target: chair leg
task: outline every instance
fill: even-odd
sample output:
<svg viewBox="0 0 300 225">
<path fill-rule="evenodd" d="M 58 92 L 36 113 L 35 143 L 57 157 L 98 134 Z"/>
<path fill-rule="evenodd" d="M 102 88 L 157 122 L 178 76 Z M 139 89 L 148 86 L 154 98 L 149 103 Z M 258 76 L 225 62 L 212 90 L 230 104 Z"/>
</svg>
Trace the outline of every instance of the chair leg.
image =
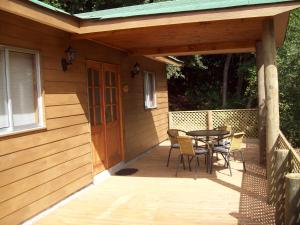
<svg viewBox="0 0 300 225">
<path fill-rule="evenodd" d="M 208 174 L 208 168 L 210 163 L 208 158 L 208 154 L 205 154 L 205 159 L 207 163 L 206 166 L 206 171 Z"/>
<path fill-rule="evenodd" d="M 182 154 L 181 157 L 181 161 L 183 165 L 183 169 L 185 170 L 186 169 L 184 160 L 184 156 Z"/>
<path fill-rule="evenodd" d="M 191 161 L 189 155 L 188 158 L 189 171 L 191 171 L 191 167 L 190 163 Z"/>
<path fill-rule="evenodd" d="M 246 173 L 246 167 L 244 158 L 243 151 L 240 151 L 243 164 L 244 173 L 245 171 Z"/>
<path fill-rule="evenodd" d="M 195 169 L 195 181 L 197 178 L 197 168 L 199 168 L 199 161 L 198 156 L 196 156 Z"/>
<path fill-rule="evenodd" d="M 227 157 L 227 164 L 230 172 L 230 176 L 232 176 L 232 172 L 230 162 L 230 154 L 228 154 Z"/>
<path fill-rule="evenodd" d="M 178 172 L 180 164 L 181 164 L 182 157 L 181 153 L 178 157 L 177 167 L 175 176 L 177 177 Z"/>
<path fill-rule="evenodd" d="M 167 168 L 169 165 L 170 157 L 171 155 L 172 147 L 170 147 L 168 158 L 167 163 Z"/>
<path fill-rule="evenodd" d="M 210 156 L 209 154 L 210 160 L 210 164 L 209 162 L 210 166 L 210 174 L 212 174 L 213 162 L 213 152 L 211 152 Z"/>
</svg>

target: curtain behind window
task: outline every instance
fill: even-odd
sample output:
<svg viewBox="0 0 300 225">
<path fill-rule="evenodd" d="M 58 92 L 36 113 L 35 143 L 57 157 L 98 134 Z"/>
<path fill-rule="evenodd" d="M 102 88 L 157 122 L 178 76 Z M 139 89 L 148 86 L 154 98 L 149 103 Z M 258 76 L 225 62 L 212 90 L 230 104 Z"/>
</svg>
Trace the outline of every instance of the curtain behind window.
<svg viewBox="0 0 300 225">
<path fill-rule="evenodd" d="M 10 85 L 10 89 L 12 104 L 13 120 L 14 126 L 30 125 L 36 123 L 35 104 L 34 100 L 35 98 L 34 94 L 35 86 L 34 88 L 35 68 L 35 55 L 27 53 L 23 53 L 10 51 L 9 54 L 9 63 Z"/>
</svg>

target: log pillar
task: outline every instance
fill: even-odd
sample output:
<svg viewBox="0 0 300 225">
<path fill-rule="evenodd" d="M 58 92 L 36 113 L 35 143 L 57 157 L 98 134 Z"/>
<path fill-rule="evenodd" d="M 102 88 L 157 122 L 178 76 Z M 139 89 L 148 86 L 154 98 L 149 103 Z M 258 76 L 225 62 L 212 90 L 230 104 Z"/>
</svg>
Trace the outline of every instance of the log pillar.
<svg viewBox="0 0 300 225">
<path fill-rule="evenodd" d="M 285 202 L 285 225 L 299 225 L 300 223 L 300 174 L 298 173 L 290 173 L 286 175 L 286 181 Z"/>
<path fill-rule="evenodd" d="M 261 164 L 265 165 L 266 163 L 266 118 L 265 97 L 265 89 L 264 60 L 264 56 L 263 51 L 262 42 L 257 42 L 256 45 L 256 66 L 257 70 L 258 102 L 258 109 L 259 107 L 258 116 L 258 128 L 260 155 L 259 159 Z"/>
<path fill-rule="evenodd" d="M 276 64 L 276 50 L 275 39 L 274 24 L 273 19 L 266 19 L 263 26 L 263 35 L 262 39 L 264 58 L 265 87 L 265 92 L 266 100 L 265 98 L 266 110 L 266 158 L 267 178 L 268 180 L 267 185 L 268 197 L 271 198 L 272 187 L 274 187 L 274 152 L 276 143 L 279 136 L 279 104 L 278 81 L 278 74 Z"/>
</svg>

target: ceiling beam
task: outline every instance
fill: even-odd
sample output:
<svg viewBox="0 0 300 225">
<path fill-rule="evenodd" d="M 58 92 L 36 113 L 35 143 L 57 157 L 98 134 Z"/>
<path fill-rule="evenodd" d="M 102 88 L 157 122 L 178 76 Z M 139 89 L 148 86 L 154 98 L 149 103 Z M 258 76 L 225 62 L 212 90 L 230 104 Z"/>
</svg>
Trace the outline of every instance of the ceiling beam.
<svg viewBox="0 0 300 225">
<path fill-rule="evenodd" d="M 140 16 L 125 18 L 105 20 L 90 20 L 86 21 L 84 20 L 80 22 L 80 34 L 94 33 L 99 32 L 111 31 L 146 27 L 161 26 L 179 24 L 191 23 L 204 22 L 224 20 L 239 19 L 255 18 L 260 17 L 271 17 L 294 9 L 300 7 L 300 1 L 294 1 L 296 2 L 291 2 L 276 4 L 270 4 L 251 6 L 247 6 L 223 9 L 210 10 L 193 12 L 189 12 L 166 14 L 152 15 L 144 16 Z"/>
<path fill-rule="evenodd" d="M 183 55 L 206 54 L 221 54 L 232 53 L 255 52 L 255 41 L 245 41 L 241 42 L 233 42 L 215 43 L 199 44 L 191 45 L 173 46 L 153 48 L 134 49 L 130 49 L 129 52 L 136 55 L 144 55 L 156 57 L 163 56 L 169 56 L 171 55 L 176 56 Z"/>
</svg>

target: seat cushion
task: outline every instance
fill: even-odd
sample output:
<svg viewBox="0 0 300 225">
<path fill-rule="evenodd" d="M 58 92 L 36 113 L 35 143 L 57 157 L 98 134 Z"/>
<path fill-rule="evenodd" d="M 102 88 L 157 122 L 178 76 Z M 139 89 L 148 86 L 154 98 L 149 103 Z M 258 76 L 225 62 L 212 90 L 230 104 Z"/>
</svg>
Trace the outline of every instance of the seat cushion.
<svg viewBox="0 0 300 225">
<path fill-rule="evenodd" d="M 203 148 L 199 148 L 199 147 L 195 149 L 195 153 L 198 154 L 203 154 L 208 153 L 208 149 Z"/>
<path fill-rule="evenodd" d="M 180 147 L 178 143 L 174 144 L 173 143 L 172 148 L 179 148 Z"/>
<path fill-rule="evenodd" d="M 213 151 L 216 152 L 224 153 L 228 153 L 229 151 L 229 149 L 223 146 L 217 146 L 219 147 L 215 147 Z"/>
</svg>

